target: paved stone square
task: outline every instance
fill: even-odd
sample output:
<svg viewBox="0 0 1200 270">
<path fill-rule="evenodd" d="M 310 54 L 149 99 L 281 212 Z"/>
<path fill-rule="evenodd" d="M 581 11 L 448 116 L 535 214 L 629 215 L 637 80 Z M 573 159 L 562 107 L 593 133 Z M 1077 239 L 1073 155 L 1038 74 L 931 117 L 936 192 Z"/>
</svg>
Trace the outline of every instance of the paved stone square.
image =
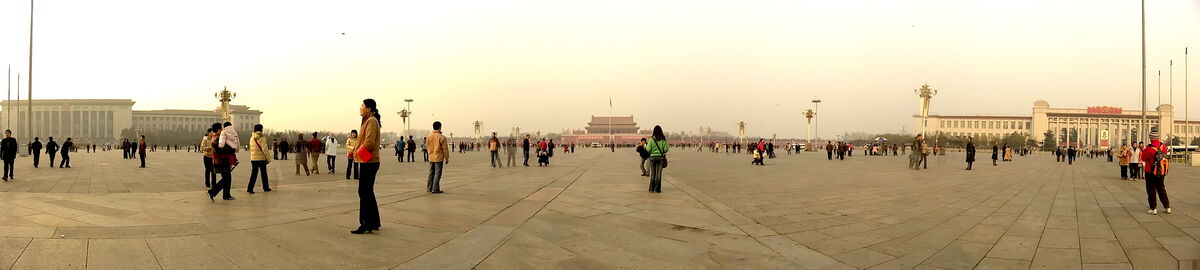
<svg viewBox="0 0 1200 270">
<path fill-rule="evenodd" d="M 674 149 L 661 194 L 646 193 L 648 179 L 639 175 L 635 152 L 584 149 L 574 154 L 557 154 L 551 167 L 490 168 L 485 153 L 454 154 L 446 169 L 442 195 L 424 192 L 428 164 L 384 161 L 376 187 L 383 223 L 382 230 L 365 236 L 347 233 L 357 227 L 357 182 L 344 179 L 345 159 L 338 159 L 338 175 L 295 176 L 293 161 L 277 160 L 269 165 L 273 192 L 245 193 L 248 165 L 234 173 L 233 200 L 212 202 L 205 198 L 200 157 L 194 153 L 151 153 L 147 169 L 138 169 L 136 160 L 121 160 L 119 152 L 73 154 L 74 169 L 33 168 L 30 159 L 19 159 L 15 180 L 0 184 L 0 269 L 711 269 L 1173 269 L 1194 267 L 1200 259 L 1200 183 L 1200 170 L 1177 166 L 1167 181 L 1175 214 L 1146 215 L 1144 183 L 1119 180 L 1116 165 L 1100 159 L 1081 159 L 1074 165 L 1053 162 L 1053 156 L 1038 154 L 995 166 L 981 161 L 973 171 L 964 171 L 961 153 L 930 159 L 930 171 L 907 171 L 905 157 L 851 157 L 844 161 L 826 161 L 823 153 L 783 154 L 761 166 L 751 166 L 748 156 Z"/>
</svg>

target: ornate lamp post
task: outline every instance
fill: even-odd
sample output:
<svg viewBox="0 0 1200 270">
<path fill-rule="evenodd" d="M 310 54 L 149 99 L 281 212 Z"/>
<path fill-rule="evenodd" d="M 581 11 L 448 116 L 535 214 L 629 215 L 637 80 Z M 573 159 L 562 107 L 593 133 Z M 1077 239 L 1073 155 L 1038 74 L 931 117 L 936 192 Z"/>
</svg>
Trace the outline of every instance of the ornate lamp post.
<svg viewBox="0 0 1200 270">
<path fill-rule="evenodd" d="M 403 123 L 405 127 L 405 135 L 411 136 L 411 125 L 408 118 L 412 116 L 411 106 L 411 102 L 413 102 L 413 99 L 405 99 L 406 104 L 406 108 L 397 113 L 402 119 Z"/>
<path fill-rule="evenodd" d="M 476 143 L 479 143 L 482 123 L 481 121 L 474 121 L 473 123 L 474 127 L 474 131 L 476 136 Z"/>
<path fill-rule="evenodd" d="M 746 123 L 744 121 L 740 121 L 736 124 L 738 124 L 739 136 L 739 145 L 744 144 L 744 136 Z"/>
<path fill-rule="evenodd" d="M 938 90 L 931 88 L 928 84 L 924 84 L 918 89 L 914 89 L 914 93 L 918 95 L 922 99 L 921 107 L 920 111 L 922 119 L 921 128 L 921 133 L 923 137 L 927 137 L 927 125 L 928 127 L 927 119 L 929 112 L 931 98 L 937 94 Z"/>
<path fill-rule="evenodd" d="M 819 104 L 823 101 L 819 99 L 814 99 L 813 98 L 812 103 L 814 103 L 814 117 L 818 115 L 819 113 Z M 819 138 L 819 118 L 816 119 L 816 120 L 814 133 L 817 138 Z"/>
<path fill-rule="evenodd" d="M 804 114 L 807 121 L 808 126 L 807 133 L 807 138 L 806 136 L 808 143 L 807 150 L 812 150 L 813 148 L 812 135 L 812 119 L 814 118 L 815 114 L 815 112 L 811 109 L 807 109 Z"/>
<path fill-rule="evenodd" d="M 223 87 L 223 90 L 214 94 L 214 97 L 218 99 L 221 103 L 220 111 L 222 119 L 222 122 L 232 122 L 231 113 L 229 109 L 229 105 L 232 99 L 236 97 L 236 93 L 228 91 L 227 87 Z"/>
</svg>

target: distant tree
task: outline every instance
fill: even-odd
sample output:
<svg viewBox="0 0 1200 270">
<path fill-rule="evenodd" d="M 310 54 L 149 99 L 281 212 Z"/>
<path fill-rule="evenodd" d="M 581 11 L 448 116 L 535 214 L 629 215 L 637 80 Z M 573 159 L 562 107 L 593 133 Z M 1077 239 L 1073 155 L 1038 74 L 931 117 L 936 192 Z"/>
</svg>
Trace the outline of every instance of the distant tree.
<svg viewBox="0 0 1200 270">
<path fill-rule="evenodd" d="M 1044 135 L 1043 147 L 1041 148 L 1045 151 L 1052 151 L 1058 147 L 1057 144 L 1057 140 L 1051 130 L 1047 130 L 1043 135 Z"/>
</svg>

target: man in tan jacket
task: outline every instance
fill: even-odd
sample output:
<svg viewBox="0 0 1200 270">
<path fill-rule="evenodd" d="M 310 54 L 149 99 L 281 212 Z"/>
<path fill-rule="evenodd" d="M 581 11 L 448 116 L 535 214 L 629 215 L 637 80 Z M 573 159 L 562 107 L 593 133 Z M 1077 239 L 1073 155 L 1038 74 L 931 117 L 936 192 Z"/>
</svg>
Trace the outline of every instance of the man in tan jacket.
<svg viewBox="0 0 1200 270">
<path fill-rule="evenodd" d="M 436 194 L 443 193 L 440 188 L 440 181 L 444 164 L 448 162 L 449 158 L 449 151 L 446 139 L 442 134 L 441 129 L 442 124 L 436 120 L 433 124 L 433 131 L 426 137 L 426 147 L 429 153 L 429 161 L 431 165 L 427 187 L 427 191 Z"/>
</svg>

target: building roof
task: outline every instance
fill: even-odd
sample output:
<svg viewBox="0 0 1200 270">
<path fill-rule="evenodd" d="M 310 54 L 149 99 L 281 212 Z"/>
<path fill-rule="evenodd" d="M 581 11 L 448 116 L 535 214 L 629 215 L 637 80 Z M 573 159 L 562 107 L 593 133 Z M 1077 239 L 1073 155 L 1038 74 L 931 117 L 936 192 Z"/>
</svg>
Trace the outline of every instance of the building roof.
<svg viewBox="0 0 1200 270">
<path fill-rule="evenodd" d="M 591 116 L 591 121 L 587 124 L 597 126 L 610 125 L 638 125 L 633 119 L 633 115 L 629 116 Z"/>
<path fill-rule="evenodd" d="M 73 106 L 132 106 L 135 102 L 130 99 L 40 99 L 36 100 L 32 100 L 32 105 L 39 106 L 54 106 L 58 105 Z M 8 105 L 10 101 L 15 106 L 19 105 L 24 106 L 28 104 L 28 100 L 6 100 L 0 102 L 0 106 Z"/>
</svg>

